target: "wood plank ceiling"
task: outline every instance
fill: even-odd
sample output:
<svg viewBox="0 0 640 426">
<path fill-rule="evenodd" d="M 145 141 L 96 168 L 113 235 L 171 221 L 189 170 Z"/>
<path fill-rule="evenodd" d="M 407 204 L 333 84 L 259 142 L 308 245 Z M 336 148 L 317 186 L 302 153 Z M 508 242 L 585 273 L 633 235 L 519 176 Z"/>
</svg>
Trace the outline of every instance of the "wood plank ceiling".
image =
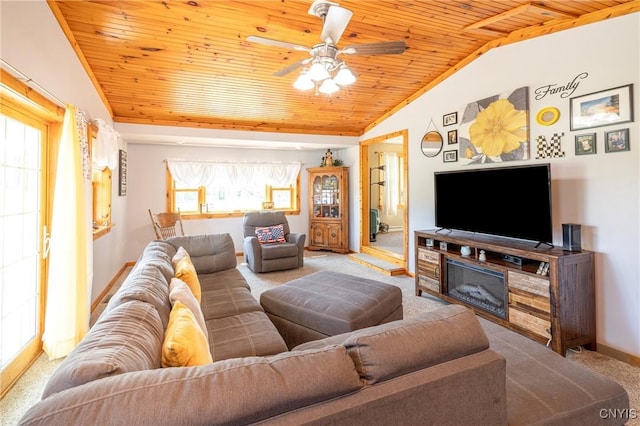
<svg viewBox="0 0 640 426">
<path fill-rule="evenodd" d="M 640 10 L 639 0 L 547 0 L 532 2 L 521 0 L 340 1 L 340 5 L 352 11 L 353 16 L 337 46 L 388 41 L 405 41 L 407 49 L 402 55 L 342 56 L 357 76 L 357 82 L 330 96 L 299 91 L 291 86 L 300 70 L 276 78 L 272 73 L 309 56 L 304 52 L 248 42 L 246 36 L 255 35 L 311 47 L 320 42 L 322 19 L 307 14 L 311 1 L 302 0 L 188 1 L 49 1 L 50 6 L 75 49 L 116 122 L 311 134 L 357 136 L 491 48 L 518 41 Z"/>
</svg>

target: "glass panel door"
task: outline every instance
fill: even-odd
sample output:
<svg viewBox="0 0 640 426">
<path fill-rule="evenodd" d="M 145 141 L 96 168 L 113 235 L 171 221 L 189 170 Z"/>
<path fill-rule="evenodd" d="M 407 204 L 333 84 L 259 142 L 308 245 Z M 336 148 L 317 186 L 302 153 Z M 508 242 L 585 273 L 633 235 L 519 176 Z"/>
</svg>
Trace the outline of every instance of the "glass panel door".
<svg viewBox="0 0 640 426">
<path fill-rule="evenodd" d="M 43 291 L 43 259 L 40 242 L 44 215 L 43 208 L 43 149 L 46 132 L 46 124 L 4 107 L 0 119 L 0 293 L 0 350 L 2 394 L 10 387 L 41 351 Z"/>
</svg>

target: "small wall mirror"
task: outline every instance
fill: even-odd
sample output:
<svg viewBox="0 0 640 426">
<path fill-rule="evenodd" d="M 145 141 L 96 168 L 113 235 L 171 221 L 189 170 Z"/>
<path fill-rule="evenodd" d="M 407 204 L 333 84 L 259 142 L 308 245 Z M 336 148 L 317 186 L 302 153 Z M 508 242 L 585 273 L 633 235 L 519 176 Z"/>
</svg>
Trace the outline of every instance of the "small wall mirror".
<svg viewBox="0 0 640 426">
<path fill-rule="evenodd" d="M 443 146 L 443 139 L 440 133 L 436 131 L 428 131 L 423 137 L 421 143 L 421 148 L 424 155 L 428 157 L 434 157 L 438 155 L 441 151 Z"/>
</svg>

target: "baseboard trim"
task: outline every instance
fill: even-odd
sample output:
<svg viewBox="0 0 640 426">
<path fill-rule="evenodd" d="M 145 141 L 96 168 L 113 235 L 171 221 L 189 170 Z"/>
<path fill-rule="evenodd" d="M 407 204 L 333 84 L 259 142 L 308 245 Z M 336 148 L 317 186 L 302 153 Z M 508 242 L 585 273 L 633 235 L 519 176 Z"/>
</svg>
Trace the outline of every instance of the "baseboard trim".
<svg viewBox="0 0 640 426">
<path fill-rule="evenodd" d="M 136 262 L 126 262 L 116 274 L 105 287 L 103 290 L 93 302 L 90 309 L 90 312 L 93 313 L 94 311 L 121 276 L 128 267 L 135 265 Z"/>
<path fill-rule="evenodd" d="M 640 357 L 638 357 L 610 347 L 601 343 L 597 343 L 596 347 L 598 352 L 602 354 L 634 366 L 640 367 Z"/>
</svg>

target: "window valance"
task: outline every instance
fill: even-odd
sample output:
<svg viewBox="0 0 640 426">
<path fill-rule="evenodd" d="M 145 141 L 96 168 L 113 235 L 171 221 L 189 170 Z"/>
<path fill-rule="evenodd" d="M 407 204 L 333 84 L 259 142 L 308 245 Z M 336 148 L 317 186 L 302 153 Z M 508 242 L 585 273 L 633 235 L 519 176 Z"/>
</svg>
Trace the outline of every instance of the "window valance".
<svg viewBox="0 0 640 426">
<path fill-rule="evenodd" d="M 96 119 L 95 122 L 98 128 L 96 139 L 92 148 L 92 165 L 94 169 L 102 170 L 106 167 L 111 170 L 115 170 L 118 160 L 118 143 L 119 133 L 109 126 L 101 119 Z"/>
<path fill-rule="evenodd" d="M 196 162 L 168 160 L 168 166 L 174 180 L 181 186 L 192 188 L 212 185 L 213 183 L 225 185 L 238 186 L 258 180 L 275 187 L 286 187 L 295 183 L 302 164 L 298 162 L 286 163 L 266 163 Z"/>
</svg>

